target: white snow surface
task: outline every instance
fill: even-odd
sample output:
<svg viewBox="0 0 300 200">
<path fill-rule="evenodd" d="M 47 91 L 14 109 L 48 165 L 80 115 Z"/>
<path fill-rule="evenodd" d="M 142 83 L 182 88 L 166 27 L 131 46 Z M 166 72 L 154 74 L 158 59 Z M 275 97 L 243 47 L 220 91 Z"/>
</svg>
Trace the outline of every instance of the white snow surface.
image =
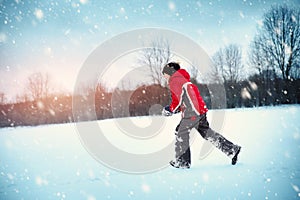
<svg viewBox="0 0 300 200">
<path fill-rule="evenodd" d="M 74 124 L 63 124 L 32 127 L 0 128 L 0 199 L 84 199 L 88 200 L 105 199 L 300 199 L 300 105 L 290 105 L 286 106 L 221 110 L 212 110 L 207 114 L 210 121 L 215 113 L 225 112 L 225 118 L 220 132 L 228 139 L 242 146 L 242 148 L 237 165 L 232 166 L 229 158 L 216 149 L 203 159 L 199 159 L 199 150 L 204 141 L 199 134 L 192 144 L 192 167 L 188 170 L 178 169 L 167 167 L 153 173 L 137 174 L 123 173 L 104 166 L 93 158 L 82 145 Z M 174 130 L 180 119 L 179 114 L 166 119 L 167 123 L 163 130 L 164 135 L 152 140 L 145 140 L 145 145 L 132 145 L 131 140 L 126 138 L 115 126 L 113 121 L 122 119 L 103 120 L 98 122 L 105 131 L 111 133 L 111 141 L 115 140 L 115 145 L 121 148 L 126 148 L 127 152 L 138 150 L 143 153 L 151 152 L 174 139 Z M 141 126 L 151 123 L 151 117 L 139 117 L 131 119 Z M 155 143 L 152 150 L 150 145 Z M 120 137 L 124 139 L 114 140 Z"/>
</svg>

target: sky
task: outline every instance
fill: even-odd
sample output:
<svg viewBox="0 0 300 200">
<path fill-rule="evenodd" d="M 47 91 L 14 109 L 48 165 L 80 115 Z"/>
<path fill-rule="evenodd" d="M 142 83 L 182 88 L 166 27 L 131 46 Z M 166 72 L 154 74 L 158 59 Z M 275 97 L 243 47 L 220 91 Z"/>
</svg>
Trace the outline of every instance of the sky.
<svg viewBox="0 0 300 200">
<path fill-rule="evenodd" d="M 272 5 L 280 5 L 285 4 L 291 7 L 300 7 L 299 0 L 274 0 L 270 1 L 252 0 L 184 1 L 153 1 L 148 0 L 138 1 L 107 1 L 85 0 L 43 0 L 39 1 L 23 0 L 0 0 L 0 92 L 5 93 L 8 99 L 12 99 L 18 94 L 22 94 L 26 89 L 26 80 L 29 75 L 36 72 L 49 73 L 53 87 L 65 91 L 70 91 L 73 87 L 80 68 L 91 52 L 102 43 L 119 34 L 132 30 L 149 27 L 155 27 L 173 30 L 183 34 L 195 41 L 211 56 L 220 48 L 232 43 L 240 45 L 243 49 L 243 55 L 245 55 L 248 47 L 257 29 L 262 23 L 263 14 L 269 10 Z"/>
</svg>

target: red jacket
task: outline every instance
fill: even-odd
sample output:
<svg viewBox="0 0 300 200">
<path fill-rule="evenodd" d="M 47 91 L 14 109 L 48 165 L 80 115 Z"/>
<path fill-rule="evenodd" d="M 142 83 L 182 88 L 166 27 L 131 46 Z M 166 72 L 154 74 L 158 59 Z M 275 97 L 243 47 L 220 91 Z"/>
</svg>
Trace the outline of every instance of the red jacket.
<svg viewBox="0 0 300 200">
<path fill-rule="evenodd" d="M 196 85 L 192 84 L 190 81 L 190 76 L 187 71 L 183 69 L 180 69 L 177 71 L 170 77 L 169 82 L 169 86 L 171 93 L 172 101 L 170 105 L 170 110 L 173 112 L 178 109 L 182 109 L 182 104 L 184 108 L 184 116 L 188 117 L 187 115 L 195 115 L 205 114 L 208 110 L 205 103 L 202 98 L 198 89 Z"/>
</svg>

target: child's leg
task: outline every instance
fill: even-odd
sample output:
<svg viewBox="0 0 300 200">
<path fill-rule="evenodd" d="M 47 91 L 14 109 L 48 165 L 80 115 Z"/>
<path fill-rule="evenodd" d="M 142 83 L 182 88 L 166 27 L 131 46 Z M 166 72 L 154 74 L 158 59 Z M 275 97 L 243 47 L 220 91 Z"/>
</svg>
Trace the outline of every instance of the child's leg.
<svg viewBox="0 0 300 200">
<path fill-rule="evenodd" d="M 184 132 L 183 133 L 181 129 L 180 135 L 179 133 L 178 135 L 179 128 L 181 124 L 181 123 L 176 127 L 175 134 L 176 138 L 175 145 L 175 153 L 176 153 L 175 157 L 177 161 L 182 162 L 186 162 L 189 164 L 191 164 L 191 156 L 189 144 L 189 133 L 188 131 Z"/>
<path fill-rule="evenodd" d="M 206 115 L 201 115 L 201 116 L 197 130 L 201 135 L 202 137 L 212 143 L 215 147 L 219 149 L 228 156 L 232 158 L 237 152 L 240 147 L 239 146 L 234 144 L 230 141 L 225 138 L 225 137 L 211 129 L 207 120 Z"/>
</svg>

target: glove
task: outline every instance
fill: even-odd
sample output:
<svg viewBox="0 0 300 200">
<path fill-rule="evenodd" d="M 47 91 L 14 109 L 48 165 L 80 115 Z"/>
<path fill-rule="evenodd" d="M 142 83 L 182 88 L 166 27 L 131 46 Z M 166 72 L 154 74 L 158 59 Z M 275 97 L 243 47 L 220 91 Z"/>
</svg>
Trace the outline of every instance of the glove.
<svg viewBox="0 0 300 200">
<path fill-rule="evenodd" d="M 162 115 L 165 116 L 172 116 L 173 113 L 170 111 L 170 106 L 165 106 L 163 110 L 162 111 Z"/>
<path fill-rule="evenodd" d="M 173 112 L 175 114 L 176 114 L 181 112 L 181 108 L 180 107 Z"/>
</svg>

